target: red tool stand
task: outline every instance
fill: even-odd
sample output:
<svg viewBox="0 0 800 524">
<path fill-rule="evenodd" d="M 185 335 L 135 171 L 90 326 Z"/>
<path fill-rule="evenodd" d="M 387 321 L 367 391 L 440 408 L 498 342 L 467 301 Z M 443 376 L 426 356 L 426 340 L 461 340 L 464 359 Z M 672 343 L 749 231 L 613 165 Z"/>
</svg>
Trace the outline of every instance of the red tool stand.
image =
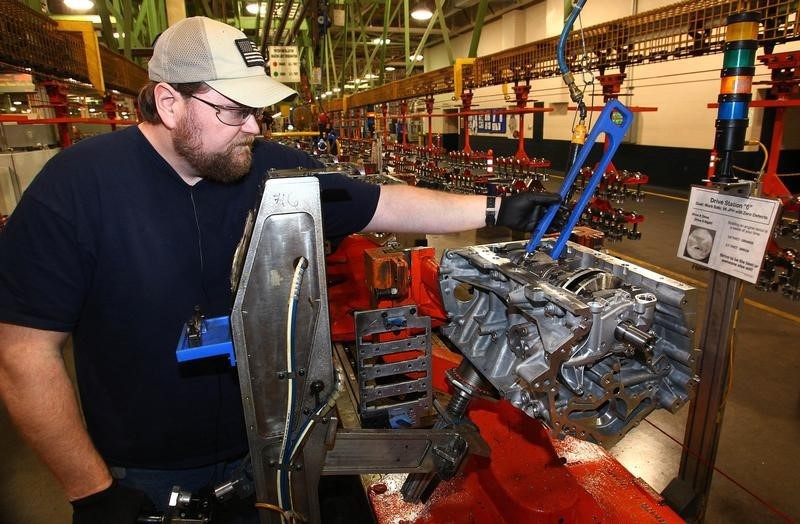
<svg viewBox="0 0 800 524">
<path fill-rule="evenodd" d="M 769 157 L 766 171 L 762 177 L 762 190 L 764 195 L 778 197 L 785 201 L 791 199 L 792 195 L 777 173 L 778 164 L 783 136 L 785 115 L 788 108 L 793 107 L 800 107 L 800 67 L 800 53 L 795 52 L 761 55 L 758 59 L 771 70 L 771 80 L 757 83 L 771 85 L 771 94 L 777 98 L 773 100 L 755 100 L 750 103 L 750 107 L 757 107 L 774 108 L 775 114 L 771 144 L 769 148 Z"/>
<path fill-rule="evenodd" d="M 474 399 L 468 414 L 491 449 L 491 458 L 470 457 L 463 471 L 452 480 L 440 484 L 425 504 L 404 503 L 400 491 L 405 475 L 386 475 L 368 487 L 368 493 L 378 524 L 457 524 L 488 523 L 495 524 L 576 523 L 678 523 L 683 522 L 647 484 L 636 478 L 601 447 L 568 437 L 562 441 L 553 441 L 539 421 L 534 420 L 504 401 L 494 403 Z M 434 348 L 434 388 L 443 391 L 445 371 L 458 365 L 460 357 L 442 348 Z"/>
<path fill-rule="evenodd" d="M 620 202 L 629 196 L 639 203 L 644 197 L 641 188 L 650 181 L 647 175 L 637 171 L 617 170 L 612 160 L 608 166 L 598 187 L 597 194 L 590 202 L 587 208 L 588 217 L 584 223 L 590 227 L 597 227 L 606 233 L 611 241 L 620 240 L 625 236 L 631 239 L 642 238 L 637 226 L 645 220 L 644 215 L 612 207 L 610 200 Z M 604 103 L 619 98 L 622 84 L 627 76 L 624 72 L 617 74 L 601 75 L 597 77 L 602 87 Z M 584 168 L 580 170 L 582 189 L 597 167 L 596 163 L 594 169 Z M 636 113 L 657 111 L 656 107 L 627 107 L 630 111 Z M 607 135 L 604 142 L 604 152 L 610 147 L 610 141 Z M 598 106 L 586 108 L 592 111 L 599 111 L 604 108 Z M 624 229 L 624 224 L 630 225 L 632 229 Z M 628 190 L 632 186 L 635 190 Z"/>
<path fill-rule="evenodd" d="M 761 55 L 758 59 L 772 71 L 770 80 L 755 83 L 771 86 L 770 92 L 776 99 L 752 100 L 749 107 L 774 108 L 774 119 L 767 166 L 761 178 L 762 184 L 762 195 L 766 197 L 776 197 L 782 201 L 782 215 L 800 217 L 800 203 L 783 182 L 777 172 L 783 138 L 786 112 L 790 107 L 800 107 L 800 52 L 787 52 Z M 771 238 L 767 248 L 767 265 L 775 264 L 779 268 L 789 271 L 794 271 L 796 254 L 793 249 L 783 249 L 774 238 Z M 774 282 L 763 282 L 758 285 L 765 289 L 773 287 Z M 716 108 L 719 104 L 711 103 L 708 108 Z"/>
</svg>

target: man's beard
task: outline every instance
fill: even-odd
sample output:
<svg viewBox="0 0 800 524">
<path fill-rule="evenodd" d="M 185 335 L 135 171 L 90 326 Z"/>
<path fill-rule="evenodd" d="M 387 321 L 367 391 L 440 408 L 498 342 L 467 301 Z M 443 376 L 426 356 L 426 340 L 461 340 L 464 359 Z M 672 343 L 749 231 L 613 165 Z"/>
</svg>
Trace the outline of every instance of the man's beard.
<svg viewBox="0 0 800 524">
<path fill-rule="evenodd" d="M 177 123 L 173 136 L 173 146 L 177 153 L 181 156 L 194 168 L 196 176 L 209 180 L 224 183 L 231 183 L 239 180 L 247 174 L 250 168 L 252 159 L 252 145 L 254 140 L 254 136 L 245 136 L 233 143 L 223 152 L 210 153 L 202 151 L 202 142 L 193 115 L 189 113 Z"/>
</svg>

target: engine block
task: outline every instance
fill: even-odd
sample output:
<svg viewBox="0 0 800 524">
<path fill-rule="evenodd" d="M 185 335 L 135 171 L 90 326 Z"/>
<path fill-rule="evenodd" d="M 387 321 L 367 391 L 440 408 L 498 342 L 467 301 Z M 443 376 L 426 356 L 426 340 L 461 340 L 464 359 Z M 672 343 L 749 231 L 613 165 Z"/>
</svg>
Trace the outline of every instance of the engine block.
<svg viewBox="0 0 800 524">
<path fill-rule="evenodd" d="M 545 240 L 539 250 L 526 257 L 525 242 L 502 243 L 448 250 L 442 257 L 439 280 L 444 304 L 450 323 L 442 328 L 442 334 L 495 389 L 498 397 L 506 399 L 532 417 L 543 420 L 556 438 L 570 435 L 610 447 L 657 407 L 674 412 L 693 397 L 698 380 L 695 374 L 699 353 L 693 346 L 697 290 L 675 280 L 571 242 L 560 259 L 554 261 L 547 254 L 551 245 Z"/>
</svg>

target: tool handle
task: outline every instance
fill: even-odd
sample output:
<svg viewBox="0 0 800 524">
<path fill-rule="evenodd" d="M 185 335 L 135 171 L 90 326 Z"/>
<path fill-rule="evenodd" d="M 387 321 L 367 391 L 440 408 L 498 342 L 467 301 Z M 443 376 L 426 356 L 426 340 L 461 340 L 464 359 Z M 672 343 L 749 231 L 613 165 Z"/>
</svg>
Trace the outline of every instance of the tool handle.
<svg viewBox="0 0 800 524">
<path fill-rule="evenodd" d="M 573 229 L 594 193 L 623 138 L 632 123 L 633 113 L 617 100 L 610 100 L 603 109 L 596 123 L 590 131 L 584 144 L 567 174 L 559 191 L 563 201 L 567 196 L 576 179 L 581 167 L 589 154 L 600 133 L 606 133 L 608 140 L 608 147 L 604 152 L 592 176 L 583 191 L 579 200 L 573 208 L 568 220 L 555 243 L 550 253 L 551 258 L 558 259 Z M 531 239 L 527 246 L 527 253 L 531 254 L 538 246 L 554 219 L 561 205 L 553 204 L 548 209 L 543 218 L 539 221 Z"/>
</svg>

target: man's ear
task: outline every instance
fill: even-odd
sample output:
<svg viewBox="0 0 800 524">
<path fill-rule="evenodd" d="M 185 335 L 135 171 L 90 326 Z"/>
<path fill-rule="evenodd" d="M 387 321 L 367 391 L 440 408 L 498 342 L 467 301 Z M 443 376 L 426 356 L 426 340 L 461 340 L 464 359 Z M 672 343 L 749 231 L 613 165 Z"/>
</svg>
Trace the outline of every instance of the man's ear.
<svg viewBox="0 0 800 524">
<path fill-rule="evenodd" d="M 154 95 L 156 108 L 160 118 L 164 126 L 171 130 L 175 128 L 181 112 L 185 110 L 185 103 L 182 95 L 167 83 L 161 82 L 156 85 L 154 89 Z"/>
</svg>

